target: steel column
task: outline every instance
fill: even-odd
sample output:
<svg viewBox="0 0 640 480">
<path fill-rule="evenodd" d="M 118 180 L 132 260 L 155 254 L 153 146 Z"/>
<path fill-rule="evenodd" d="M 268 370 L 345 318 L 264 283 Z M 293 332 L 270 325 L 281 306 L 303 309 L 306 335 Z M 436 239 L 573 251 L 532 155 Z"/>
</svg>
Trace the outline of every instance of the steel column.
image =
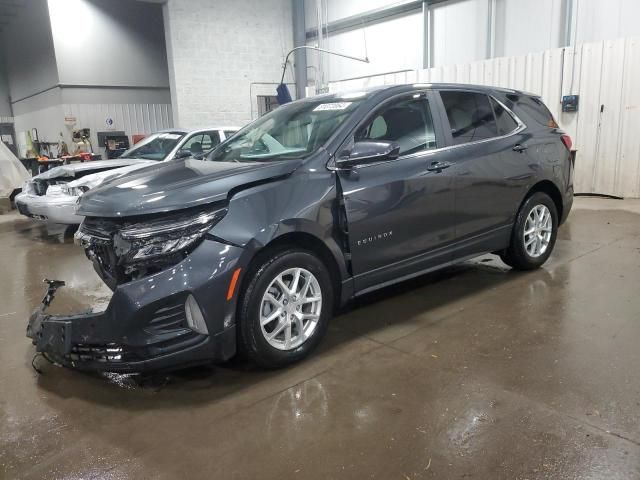
<svg viewBox="0 0 640 480">
<path fill-rule="evenodd" d="M 292 0 L 293 38 L 294 47 L 304 46 L 306 42 L 305 11 L 304 0 Z M 294 64 L 296 91 L 296 99 L 300 99 L 305 97 L 305 91 L 307 84 L 307 54 L 305 49 L 297 49 L 294 54 Z"/>
</svg>

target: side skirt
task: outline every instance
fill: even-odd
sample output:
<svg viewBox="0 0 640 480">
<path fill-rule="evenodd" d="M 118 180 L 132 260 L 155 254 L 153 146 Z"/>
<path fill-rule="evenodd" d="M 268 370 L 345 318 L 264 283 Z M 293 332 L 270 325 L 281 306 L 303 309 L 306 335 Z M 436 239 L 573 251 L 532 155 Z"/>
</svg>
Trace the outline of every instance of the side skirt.
<svg viewBox="0 0 640 480">
<path fill-rule="evenodd" d="M 353 297 L 360 296 L 385 287 L 441 269 L 476 257 L 487 253 L 491 253 L 507 247 L 512 229 L 512 225 L 506 225 L 490 231 L 420 255 L 359 275 L 354 277 L 355 289 Z M 382 281 L 372 281 L 372 276 L 376 280 L 382 279 Z M 359 284 L 363 288 L 358 288 Z"/>
</svg>

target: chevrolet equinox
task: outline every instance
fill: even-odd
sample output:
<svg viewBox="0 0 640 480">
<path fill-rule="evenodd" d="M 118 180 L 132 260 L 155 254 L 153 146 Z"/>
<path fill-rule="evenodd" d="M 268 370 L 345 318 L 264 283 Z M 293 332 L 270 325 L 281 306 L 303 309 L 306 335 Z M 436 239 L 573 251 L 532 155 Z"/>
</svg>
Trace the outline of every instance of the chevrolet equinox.
<svg viewBox="0 0 640 480">
<path fill-rule="evenodd" d="M 320 343 L 335 309 L 356 296 L 492 251 L 514 269 L 532 270 L 546 262 L 554 247 L 558 228 L 568 216 L 573 200 L 573 166 L 570 153 L 571 142 L 538 96 L 513 90 L 452 84 L 419 84 L 382 87 L 359 92 L 322 95 L 286 104 L 248 125 L 200 160 L 192 158 L 151 166 L 93 189 L 81 197 L 77 212 L 85 218 L 75 237 L 113 294 L 106 311 L 75 315 L 49 315 L 45 311 L 62 281 L 50 281 L 46 296 L 30 318 L 27 333 L 41 353 L 55 363 L 80 369 L 128 372 L 155 370 L 228 359 L 239 352 L 266 368 L 280 367 L 303 359 Z"/>
</svg>

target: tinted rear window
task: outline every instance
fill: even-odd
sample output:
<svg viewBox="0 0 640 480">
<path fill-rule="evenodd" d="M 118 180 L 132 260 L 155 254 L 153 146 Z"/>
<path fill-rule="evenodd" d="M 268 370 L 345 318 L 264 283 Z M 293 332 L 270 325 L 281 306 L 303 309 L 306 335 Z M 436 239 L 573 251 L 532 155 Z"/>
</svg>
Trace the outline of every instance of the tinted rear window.
<svg viewBox="0 0 640 480">
<path fill-rule="evenodd" d="M 510 113 L 497 102 L 493 99 L 490 99 L 492 106 L 494 110 L 498 131 L 500 135 L 505 135 L 512 132 L 516 129 L 518 125 Z"/>
<path fill-rule="evenodd" d="M 515 98 L 510 98 L 513 96 L 508 96 L 508 98 L 515 101 L 520 109 L 529 117 L 537 123 L 544 126 L 550 126 L 555 123 L 555 121 L 552 114 L 540 98 L 524 95 L 520 95 Z"/>
</svg>

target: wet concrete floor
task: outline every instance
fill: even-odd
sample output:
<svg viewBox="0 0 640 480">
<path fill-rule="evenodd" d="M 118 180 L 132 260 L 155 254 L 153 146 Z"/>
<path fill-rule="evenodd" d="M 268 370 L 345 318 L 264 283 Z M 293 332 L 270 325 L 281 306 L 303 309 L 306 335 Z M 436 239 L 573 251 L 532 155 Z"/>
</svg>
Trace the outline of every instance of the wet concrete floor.
<svg viewBox="0 0 640 480">
<path fill-rule="evenodd" d="M 512 272 L 490 255 L 380 292 L 352 305 L 333 321 L 323 346 L 309 360 L 285 370 L 265 373 L 237 360 L 217 367 L 198 368 L 168 376 L 141 378 L 115 375 L 93 376 L 44 365 L 42 376 L 31 370 L 33 348 L 24 336 L 26 318 L 43 293 L 42 278 L 48 276 L 69 281 L 56 300 L 56 311 L 80 310 L 107 301 L 109 295 L 81 251 L 63 231 L 52 231 L 12 214 L 0 216 L 0 479 L 161 479 L 346 478 L 415 479 L 429 478 L 530 479 L 640 479 L 640 202 L 579 199 L 569 221 L 561 230 L 554 255 L 543 269 L 525 274 Z"/>
</svg>

